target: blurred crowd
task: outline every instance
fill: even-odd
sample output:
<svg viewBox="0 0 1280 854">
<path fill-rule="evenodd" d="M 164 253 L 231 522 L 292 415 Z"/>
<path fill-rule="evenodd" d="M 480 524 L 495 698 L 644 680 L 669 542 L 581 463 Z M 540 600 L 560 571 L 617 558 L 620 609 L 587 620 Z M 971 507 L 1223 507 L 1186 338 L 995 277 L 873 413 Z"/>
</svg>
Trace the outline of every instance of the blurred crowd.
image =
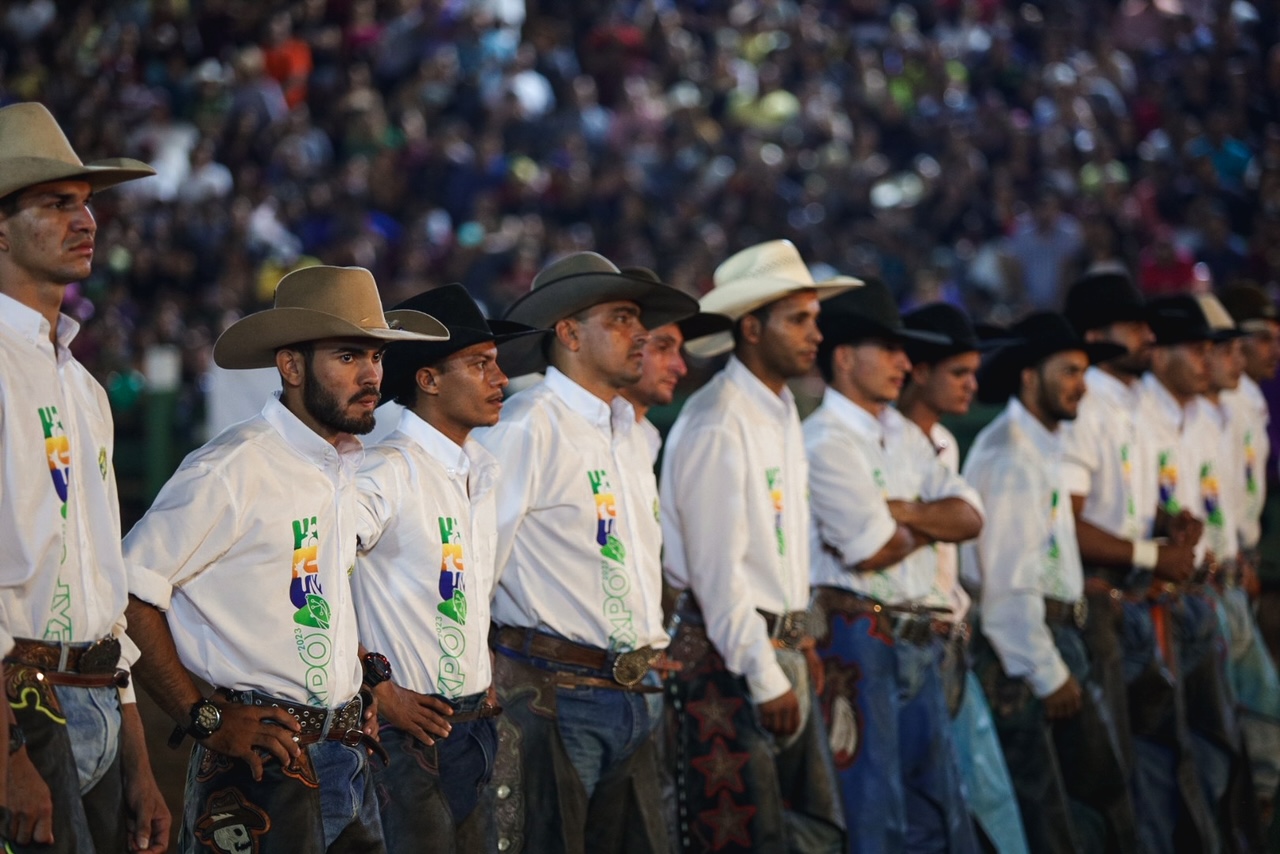
<svg viewBox="0 0 1280 854">
<path fill-rule="evenodd" d="M 1033 308 L 1056 307 L 1067 284 L 1082 271 L 1124 265 L 1150 294 L 1220 287 L 1243 278 L 1274 289 L 1280 269 L 1280 2 L 1232 0 L 826 0 L 295 0 L 289 4 L 222 0 L 9 0 L 0 14 L 0 103 L 37 99 L 50 107 L 86 160 L 110 151 L 148 160 L 159 174 L 101 200 L 95 276 L 70 294 L 67 306 L 86 322 L 76 353 L 107 385 L 122 431 L 135 424 L 147 349 L 168 344 L 182 356 L 178 424 L 182 437 L 197 442 L 211 343 L 232 320 L 267 303 L 281 274 L 311 262 L 369 267 L 389 304 L 436 284 L 460 281 L 495 315 L 527 289 L 535 272 L 557 253 L 593 248 L 625 264 L 651 267 L 675 286 L 701 294 L 718 262 L 742 246 L 787 237 L 821 270 L 882 278 L 905 306 L 941 298 L 965 305 L 977 318 L 1005 322 Z"/>
</svg>

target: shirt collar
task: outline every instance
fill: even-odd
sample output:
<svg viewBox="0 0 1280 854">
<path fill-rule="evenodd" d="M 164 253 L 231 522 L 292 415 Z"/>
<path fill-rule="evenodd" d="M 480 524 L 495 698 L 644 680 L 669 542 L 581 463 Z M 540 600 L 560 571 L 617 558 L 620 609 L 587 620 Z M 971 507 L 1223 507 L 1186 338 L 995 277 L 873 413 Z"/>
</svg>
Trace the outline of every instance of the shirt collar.
<svg viewBox="0 0 1280 854">
<path fill-rule="evenodd" d="M 353 436 L 345 435 L 336 446 L 327 441 L 299 419 L 280 402 L 278 396 L 272 396 L 265 405 L 261 414 L 277 432 L 288 446 L 305 459 L 320 468 L 324 468 L 335 459 L 347 465 L 358 466 L 363 457 L 363 444 Z"/>
<path fill-rule="evenodd" d="M 877 416 L 852 401 L 841 393 L 829 387 L 824 392 L 823 405 L 842 423 L 848 427 L 861 438 L 883 446 L 888 426 L 886 418 Z M 889 411 L 887 406 L 885 412 Z"/>
<path fill-rule="evenodd" d="M 785 384 L 780 394 L 775 393 L 744 365 L 736 356 L 731 355 L 724 370 L 727 379 L 733 382 L 758 405 L 780 420 L 787 420 L 795 409 L 794 396 Z"/>
<path fill-rule="evenodd" d="M 543 383 L 553 392 L 574 412 L 581 416 L 598 429 L 618 435 L 627 435 L 636 423 L 634 407 L 620 395 L 616 395 L 608 404 L 554 367 L 548 367 Z"/>
<path fill-rule="evenodd" d="M 1250 377 L 1242 374 L 1240 382 L 1239 391 L 1241 398 L 1247 402 L 1249 406 L 1259 411 L 1265 416 L 1268 412 L 1268 406 L 1265 396 L 1257 382 Z"/>
<path fill-rule="evenodd" d="M 470 472 L 471 460 L 464 447 L 457 444 L 411 410 L 407 408 L 402 411 L 398 429 L 415 442 L 452 474 L 457 474 L 464 477 Z"/>
<path fill-rule="evenodd" d="M 5 294 L 0 294 L 0 320 L 36 346 L 49 340 L 49 324 L 43 315 L 39 312 Z M 67 349 L 80 330 L 80 324 L 68 315 L 60 312 L 58 321 L 57 340 L 62 350 Z"/>
<path fill-rule="evenodd" d="M 1095 366 L 1090 366 L 1085 373 L 1087 394 L 1096 394 L 1114 404 L 1128 408 L 1132 407 L 1135 400 L 1135 390 L 1136 384 L 1132 385 L 1125 383 L 1116 377 Z"/>
<path fill-rule="evenodd" d="M 1047 456 L 1057 453 L 1060 449 L 1060 434 L 1056 432 L 1051 432 L 1023 406 L 1015 396 L 1010 399 L 1007 409 L 1011 420 L 1029 438 L 1036 449 L 1042 454 Z"/>
<path fill-rule="evenodd" d="M 1194 401 L 1186 407 L 1182 406 L 1156 377 L 1153 373 L 1146 373 L 1143 378 L 1144 385 L 1153 398 L 1159 413 L 1168 423 L 1174 425 L 1179 431 L 1184 426 L 1194 404 Z"/>
</svg>

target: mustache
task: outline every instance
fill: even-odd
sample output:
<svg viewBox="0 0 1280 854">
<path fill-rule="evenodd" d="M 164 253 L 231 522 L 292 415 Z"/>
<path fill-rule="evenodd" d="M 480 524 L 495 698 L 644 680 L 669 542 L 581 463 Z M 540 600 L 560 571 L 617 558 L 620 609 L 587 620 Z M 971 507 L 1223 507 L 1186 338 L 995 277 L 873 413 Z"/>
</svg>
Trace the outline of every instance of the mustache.
<svg viewBox="0 0 1280 854">
<path fill-rule="evenodd" d="M 381 393 L 379 388 L 375 386 L 366 386 L 358 393 L 350 398 L 349 403 L 351 404 L 360 403 L 370 399 L 376 402 L 381 402 Z"/>
</svg>

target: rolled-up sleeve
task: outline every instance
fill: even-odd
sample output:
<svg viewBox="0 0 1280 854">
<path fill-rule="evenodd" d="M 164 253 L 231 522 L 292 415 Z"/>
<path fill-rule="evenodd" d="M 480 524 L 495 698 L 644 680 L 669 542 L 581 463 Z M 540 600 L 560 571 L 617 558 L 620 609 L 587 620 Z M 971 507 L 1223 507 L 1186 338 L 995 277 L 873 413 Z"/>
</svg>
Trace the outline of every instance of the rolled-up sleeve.
<svg viewBox="0 0 1280 854">
<path fill-rule="evenodd" d="M 806 435 L 806 451 L 809 462 L 810 509 L 820 544 L 837 552 L 846 567 L 852 568 L 878 553 L 890 540 L 898 529 L 881 488 L 876 482 L 874 473 L 855 443 L 824 431 L 818 435 Z M 833 460 L 840 461 L 839 465 L 830 465 Z"/>
</svg>

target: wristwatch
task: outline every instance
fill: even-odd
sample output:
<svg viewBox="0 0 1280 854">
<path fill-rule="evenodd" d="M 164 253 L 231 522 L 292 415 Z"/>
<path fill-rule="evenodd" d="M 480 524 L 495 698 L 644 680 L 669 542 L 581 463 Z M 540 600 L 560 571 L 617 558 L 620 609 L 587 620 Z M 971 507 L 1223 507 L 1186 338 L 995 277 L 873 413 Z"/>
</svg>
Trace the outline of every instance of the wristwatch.
<svg viewBox="0 0 1280 854">
<path fill-rule="evenodd" d="M 221 710 L 209 698 L 201 698 L 194 703 L 190 710 L 190 724 L 185 727 L 180 724 L 175 727 L 168 740 L 168 746 L 172 749 L 176 749 L 181 743 L 187 734 L 198 740 L 207 738 L 219 729 L 222 724 Z"/>
<path fill-rule="evenodd" d="M 362 657 L 363 683 L 371 689 L 376 687 L 392 678 L 392 668 L 388 659 L 382 654 L 375 652 L 369 652 Z"/>
<path fill-rule="evenodd" d="M 25 733 L 21 726 L 15 722 L 9 723 L 9 756 L 14 755 L 26 745 L 26 738 Z"/>
</svg>

